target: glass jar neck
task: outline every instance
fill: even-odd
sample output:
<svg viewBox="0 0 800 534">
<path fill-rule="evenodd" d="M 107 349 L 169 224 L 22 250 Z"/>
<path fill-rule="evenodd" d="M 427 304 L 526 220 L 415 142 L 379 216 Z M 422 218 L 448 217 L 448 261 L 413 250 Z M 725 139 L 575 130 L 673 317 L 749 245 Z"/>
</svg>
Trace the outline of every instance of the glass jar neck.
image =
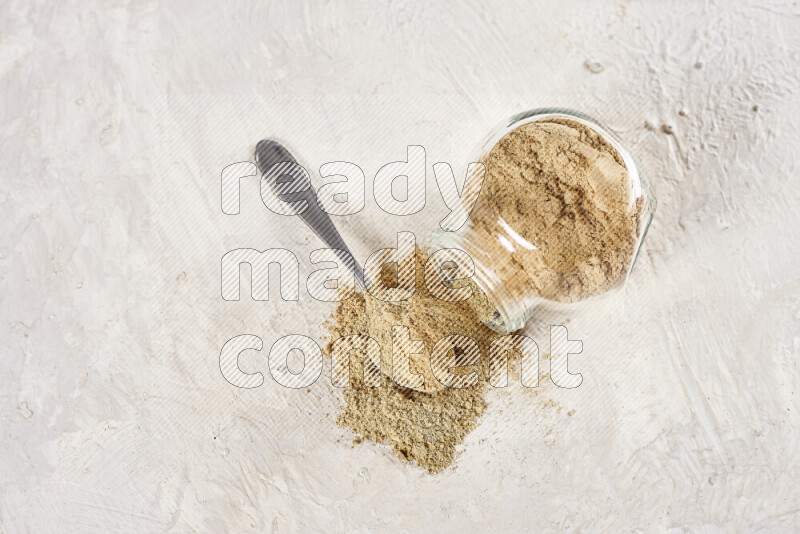
<svg viewBox="0 0 800 534">
<path fill-rule="evenodd" d="M 503 261 L 502 258 L 494 258 L 472 239 L 468 221 L 466 227 L 456 232 L 436 231 L 431 237 L 431 246 L 436 249 L 460 249 L 467 253 L 473 261 L 474 265 L 473 281 L 486 296 L 489 301 L 495 308 L 494 316 L 483 322 L 490 328 L 501 334 L 507 334 L 522 328 L 533 312 L 534 304 L 528 299 L 513 298 L 511 294 L 507 291 L 493 266 L 496 261 Z"/>
</svg>

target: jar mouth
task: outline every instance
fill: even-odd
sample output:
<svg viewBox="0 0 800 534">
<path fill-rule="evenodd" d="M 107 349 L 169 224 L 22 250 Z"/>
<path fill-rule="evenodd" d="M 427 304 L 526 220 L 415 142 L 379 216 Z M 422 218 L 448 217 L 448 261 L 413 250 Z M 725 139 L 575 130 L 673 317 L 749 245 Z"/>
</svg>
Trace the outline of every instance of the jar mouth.
<svg viewBox="0 0 800 534">
<path fill-rule="evenodd" d="M 474 267 L 473 281 L 484 294 L 495 309 L 492 317 L 482 321 L 485 326 L 500 334 L 505 335 L 520 329 L 524 326 L 527 317 L 525 310 L 519 309 L 521 303 L 512 298 L 495 272 L 490 266 L 491 259 L 477 244 L 472 242 L 468 236 L 468 232 L 449 232 L 438 230 L 432 234 L 428 248 L 429 254 L 439 249 L 458 249 L 463 251 L 472 259 Z"/>
</svg>

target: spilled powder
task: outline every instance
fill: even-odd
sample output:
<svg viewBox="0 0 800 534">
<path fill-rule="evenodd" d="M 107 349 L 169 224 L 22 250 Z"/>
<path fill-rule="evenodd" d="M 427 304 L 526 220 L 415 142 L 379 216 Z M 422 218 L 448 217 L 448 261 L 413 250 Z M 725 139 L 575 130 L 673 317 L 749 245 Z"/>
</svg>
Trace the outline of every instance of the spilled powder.
<svg viewBox="0 0 800 534">
<path fill-rule="evenodd" d="M 344 390 L 345 407 L 336 422 L 349 428 L 362 439 L 389 443 L 399 458 L 416 463 L 431 472 L 437 472 L 453 463 L 456 447 L 473 428 L 486 406 L 484 396 L 487 386 L 489 344 L 498 335 L 482 324 L 474 313 L 472 301 L 484 297 L 473 284 L 473 296 L 465 302 L 447 302 L 437 299 L 430 294 L 424 282 L 425 253 L 418 248 L 415 293 L 410 299 L 400 302 L 383 302 L 369 295 L 357 295 L 338 304 L 330 320 L 330 342 L 351 334 L 367 334 L 380 342 L 383 365 L 380 387 L 370 388 L 364 382 L 364 365 L 373 365 L 358 354 L 351 354 L 350 386 Z M 479 366 L 463 367 L 464 371 L 476 370 L 479 375 L 478 385 L 465 388 L 443 388 L 430 373 L 429 352 L 435 342 L 449 334 L 467 335 L 476 341 L 484 358 Z M 391 328 L 396 325 L 408 326 L 412 339 L 425 340 L 426 352 L 421 359 L 412 357 L 412 371 L 422 373 L 428 386 L 425 391 L 417 391 L 397 385 L 385 372 L 391 362 Z"/>
</svg>

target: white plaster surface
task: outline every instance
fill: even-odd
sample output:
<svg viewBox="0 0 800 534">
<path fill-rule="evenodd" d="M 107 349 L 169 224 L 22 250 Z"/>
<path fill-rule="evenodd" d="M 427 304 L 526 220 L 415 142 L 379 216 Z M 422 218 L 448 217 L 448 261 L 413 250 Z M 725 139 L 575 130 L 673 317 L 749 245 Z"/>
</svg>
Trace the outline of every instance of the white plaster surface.
<svg viewBox="0 0 800 534">
<path fill-rule="evenodd" d="M 798 162 L 800 7 L 795 1 L 561 1 L 371 2 L 54 1 L 6 0 L 0 12 L 0 524 L 1 532 L 285 532 L 742 531 L 800 531 L 800 184 Z M 298 221 L 268 213 L 259 200 L 256 180 L 242 182 L 242 215 L 226 216 L 220 210 L 219 176 L 224 165 L 250 159 L 256 140 L 271 136 L 285 141 L 314 174 L 325 161 L 352 160 L 371 178 L 381 165 L 404 157 L 406 144 L 424 145 L 429 163 L 448 161 L 461 176 L 485 133 L 511 114 L 548 104 L 577 108 L 617 129 L 643 163 L 658 191 L 659 209 L 630 283 L 616 296 L 559 316 L 534 318 L 527 330 L 545 347 L 544 324 L 566 322 L 585 350 L 569 364 L 585 378 L 580 388 L 530 394 L 519 386 L 489 392 L 489 408 L 450 469 L 435 477 L 397 460 L 385 445 L 351 445 L 352 435 L 334 424 L 342 396 L 325 378 L 304 392 L 283 389 L 270 380 L 264 352 L 242 356 L 242 368 L 267 374 L 264 386 L 242 391 L 224 381 L 218 367 L 219 349 L 234 334 L 258 334 L 268 348 L 280 336 L 296 332 L 324 340 L 323 320 L 332 307 L 301 293 L 299 302 L 223 302 L 219 294 L 219 259 L 234 247 L 288 247 L 301 259 L 301 277 L 312 271 L 307 254 L 321 245 Z M 362 261 L 403 228 L 424 239 L 446 212 L 429 171 L 428 204 L 423 212 L 403 220 L 383 214 L 369 199 L 363 213 L 336 221 Z"/>
</svg>

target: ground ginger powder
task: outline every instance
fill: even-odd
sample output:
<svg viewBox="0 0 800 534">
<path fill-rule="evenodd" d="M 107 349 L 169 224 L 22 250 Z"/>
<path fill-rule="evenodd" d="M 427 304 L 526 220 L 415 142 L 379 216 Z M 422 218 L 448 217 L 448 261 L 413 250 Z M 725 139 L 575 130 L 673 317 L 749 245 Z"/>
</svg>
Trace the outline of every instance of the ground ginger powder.
<svg viewBox="0 0 800 534">
<path fill-rule="evenodd" d="M 632 201 L 631 182 L 621 156 L 598 132 L 570 119 L 551 119 L 524 124 L 508 133 L 485 155 L 486 175 L 483 187 L 468 224 L 469 242 L 482 247 L 485 257 L 501 259 L 490 265 L 510 298 L 529 298 L 531 294 L 556 302 L 572 302 L 603 293 L 623 280 L 632 264 L 640 230 L 641 202 Z M 381 345 L 382 373 L 380 386 L 372 389 L 364 384 L 364 365 L 374 365 L 360 356 L 351 355 L 350 384 L 344 392 L 344 408 L 337 421 L 362 439 L 389 443 L 399 458 L 416 463 L 433 473 L 451 465 L 457 446 L 474 427 L 486 406 L 489 345 L 499 335 L 484 325 L 496 317 L 495 307 L 471 280 L 466 281 L 473 289 L 472 298 L 461 302 L 445 302 L 432 297 L 424 284 L 425 253 L 418 249 L 415 295 L 403 302 L 383 302 L 369 295 L 358 295 L 339 303 L 329 321 L 330 341 L 352 334 L 367 334 Z M 482 355 L 477 386 L 461 389 L 443 388 L 431 374 L 429 356 L 433 343 L 450 334 L 468 335 L 478 343 Z M 411 356 L 412 371 L 423 374 L 426 386 L 420 392 L 401 387 L 391 380 L 391 328 L 397 324 L 409 327 L 412 339 L 425 341 L 425 354 Z M 497 237 L 500 233 L 530 245 L 509 249 Z"/>
<path fill-rule="evenodd" d="M 470 218 L 470 239 L 488 255 L 500 259 L 490 266 L 512 298 L 524 298 L 533 294 L 550 301 L 573 302 L 604 293 L 623 281 L 633 262 L 640 231 L 642 199 L 634 200 L 631 181 L 621 156 L 601 134 L 576 121 L 554 118 L 525 124 L 511 131 L 498 141 L 485 157 L 486 175 L 482 191 Z M 528 246 L 515 245 L 509 254 L 507 242 L 525 240 Z M 505 244 L 498 236 L 506 237 Z"/>
<path fill-rule="evenodd" d="M 415 293 L 409 300 L 398 302 L 382 302 L 368 294 L 355 296 L 338 304 L 329 322 L 330 340 L 326 353 L 330 354 L 332 341 L 353 334 L 367 334 L 380 343 L 382 366 L 381 385 L 374 389 L 364 383 L 364 366 L 373 364 L 359 354 L 351 354 L 350 386 L 344 390 L 345 406 L 337 421 L 350 429 L 362 439 L 391 444 L 396 455 L 403 460 L 415 462 L 430 472 L 437 472 L 451 464 L 455 454 L 455 448 L 474 427 L 486 406 L 484 395 L 488 385 L 488 358 L 490 342 L 498 335 L 482 324 L 475 313 L 472 301 L 486 297 L 469 281 L 473 288 L 473 296 L 465 302 L 446 302 L 435 298 L 428 291 L 424 281 L 424 268 L 427 256 L 418 248 Z M 442 387 L 430 372 L 429 356 L 432 346 L 441 338 L 451 334 L 467 335 L 477 342 L 483 357 L 480 365 L 462 368 L 466 371 L 475 370 L 480 378 L 476 386 L 458 389 Z M 412 338 L 425 341 L 426 353 L 411 356 L 412 371 L 422 373 L 425 380 L 425 391 L 417 391 L 399 386 L 390 378 L 391 360 L 391 327 L 397 325 L 409 327 Z"/>
</svg>

